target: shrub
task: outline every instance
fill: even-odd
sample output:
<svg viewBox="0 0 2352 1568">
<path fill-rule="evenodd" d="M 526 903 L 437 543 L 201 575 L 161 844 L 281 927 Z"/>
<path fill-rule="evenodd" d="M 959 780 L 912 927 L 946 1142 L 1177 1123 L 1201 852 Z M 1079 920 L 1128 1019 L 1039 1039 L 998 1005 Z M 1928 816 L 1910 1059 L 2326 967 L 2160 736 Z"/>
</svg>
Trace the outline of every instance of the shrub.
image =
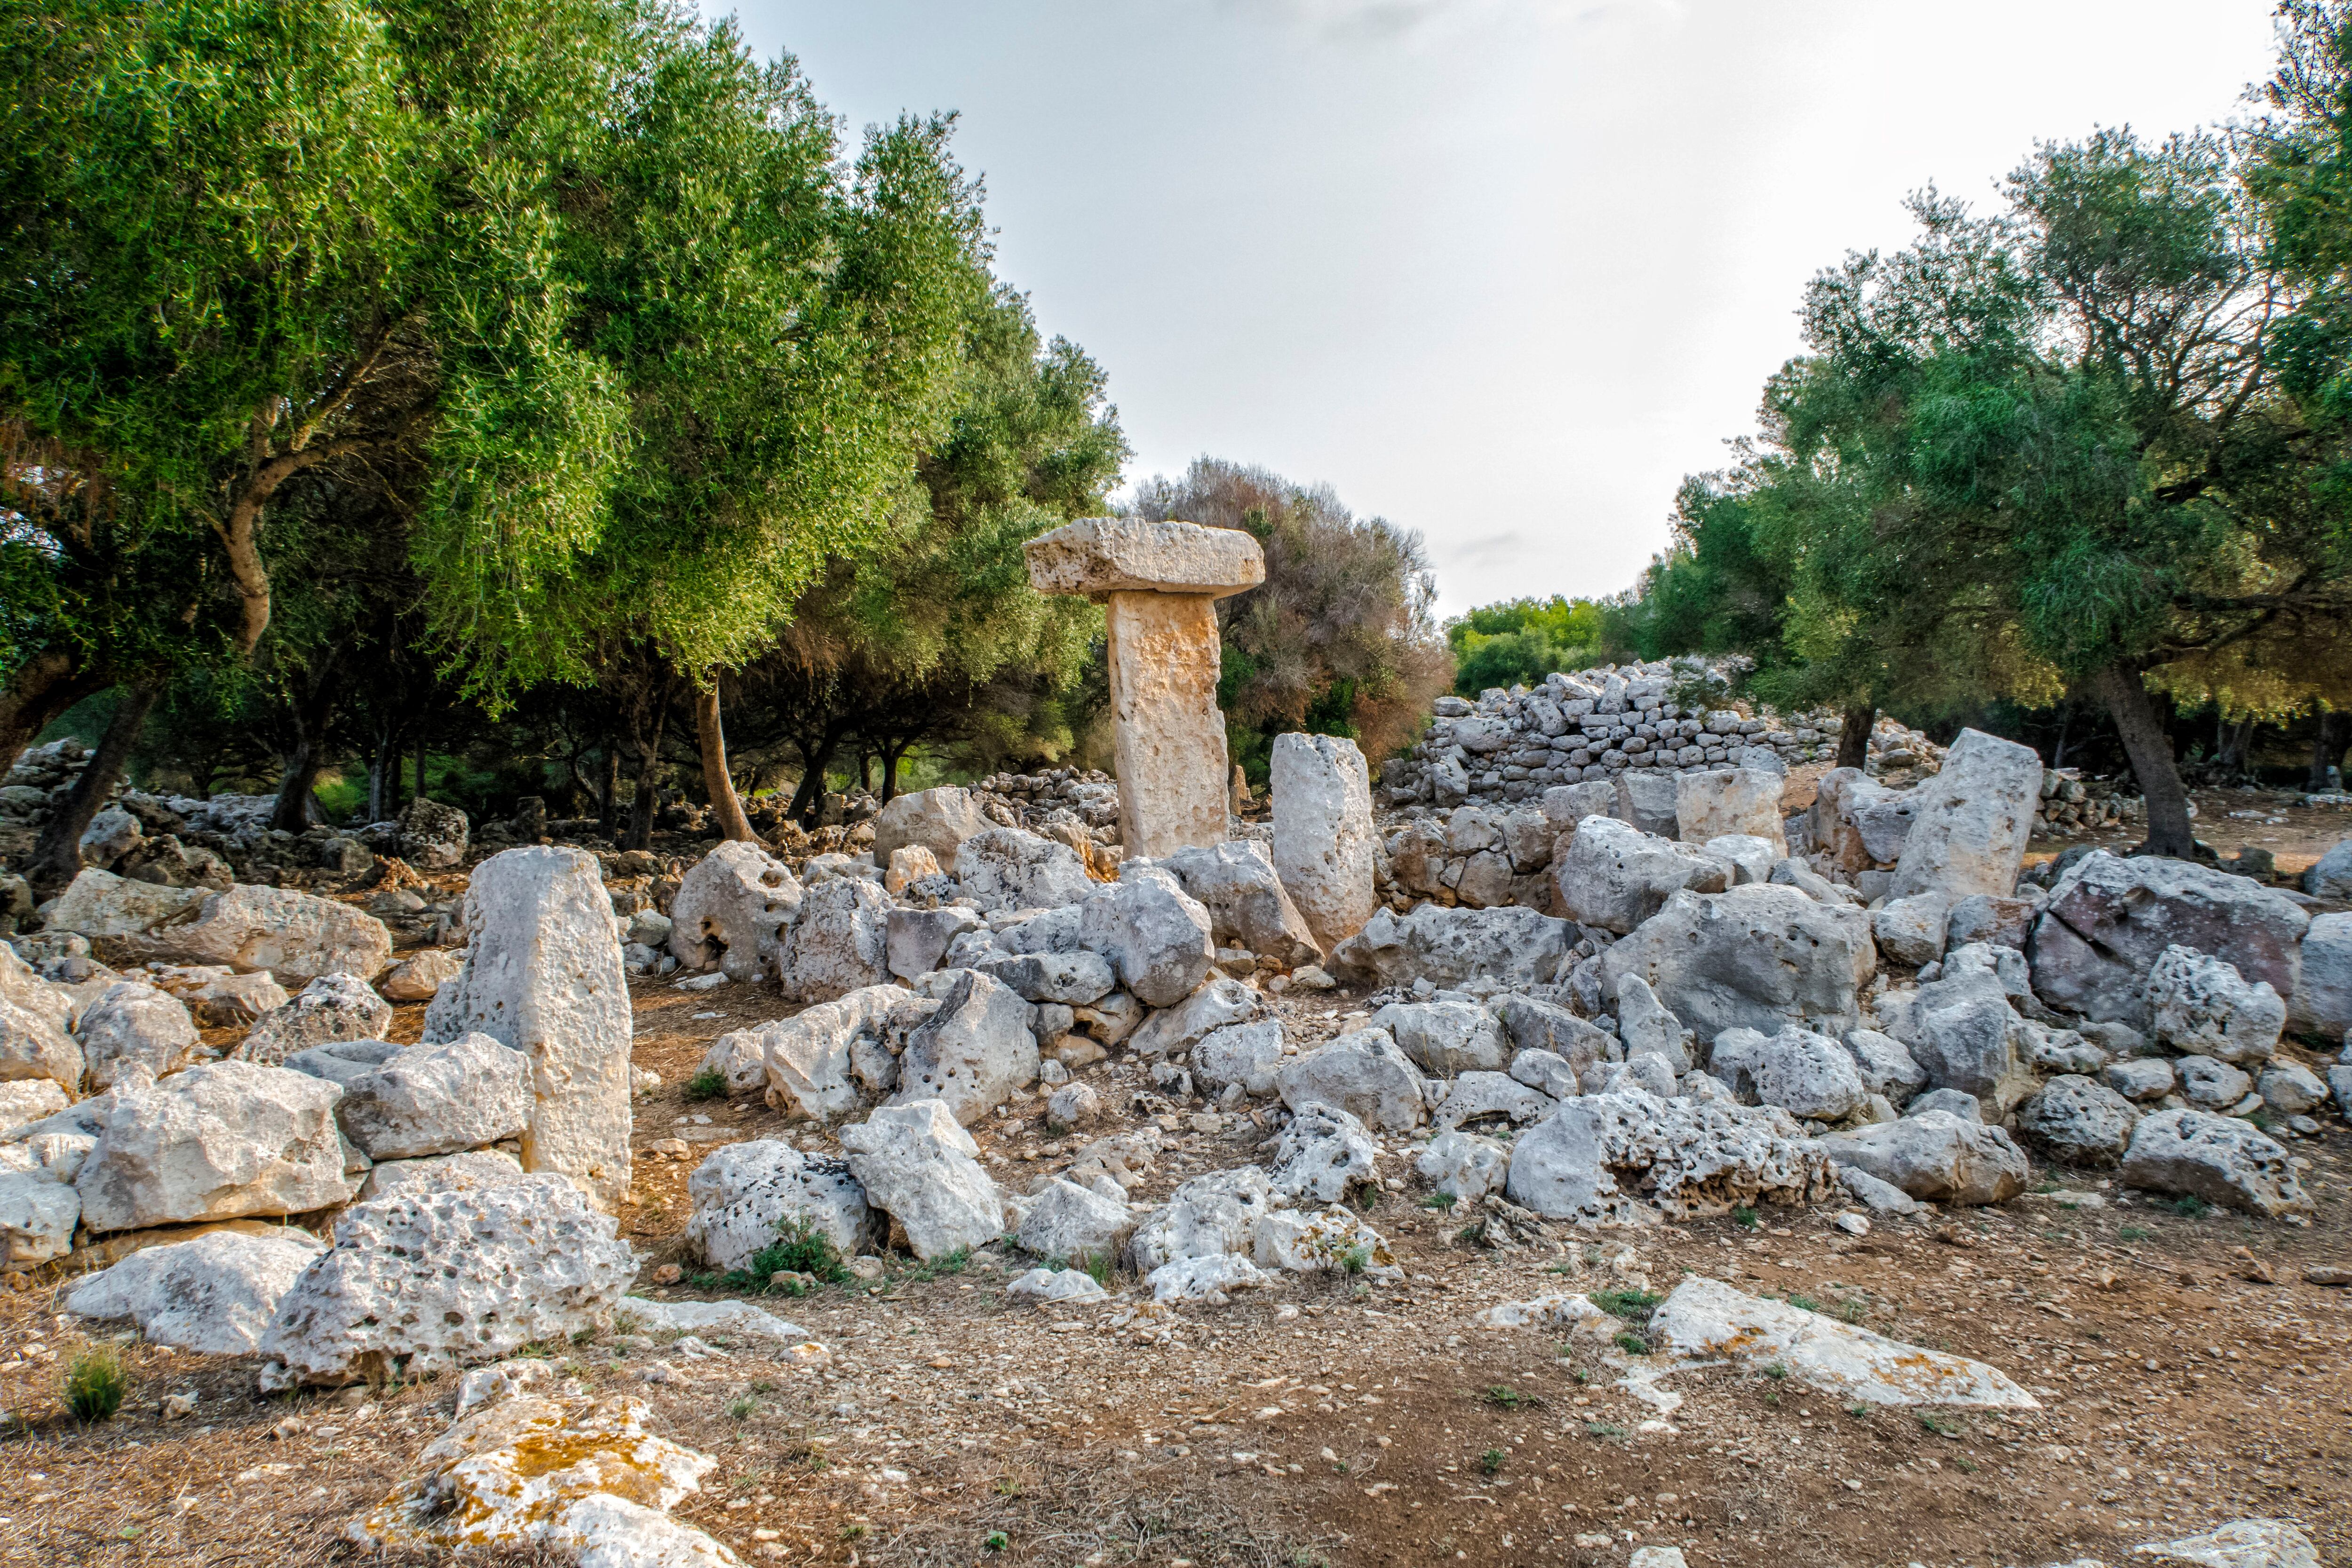
<svg viewBox="0 0 2352 1568">
<path fill-rule="evenodd" d="M 715 1069 L 705 1069 L 695 1074 L 686 1084 L 684 1089 L 685 1098 L 690 1101 L 705 1101 L 724 1097 L 727 1089 L 727 1081 L 724 1074 Z"/>
<path fill-rule="evenodd" d="M 69 1411 L 82 1422 L 98 1422 L 111 1418 L 122 1405 L 130 1388 L 130 1374 L 118 1352 L 111 1346 L 95 1344 L 74 1355 L 64 1379 L 63 1396 Z"/>
<path fill-rule="evenodd" d="M 1507 1452 L 1499 1447 L 1491 1447 L 1481 1454 L 1479 1461 L 1480 1468 L 1485 1474 L 1492 1476 L 1498 1472 L 1507 1457 Z"/>
<path fill-rule="evenodd" d="M 1591 1292 L 1588 1299 L 1603 1311 L 1631 1321 L 1645 1321 L 1664 1299 L 1658 1293 L 1637 1289 L 1603 1289 Z"/>
<path fill-rule="evenodd" d="M 741 1268 L 724 1276 L 724 1283 L 740 1288 L 765 1290 L 772 1275 L 785 1271 L 806 1274 L 824 1283 L 839 1284 L 851 1278 L 833 1240 L 804 1216 L 793 1216 L 778 1223 L 777 1239 L 760 1250 Z"/>
</svg>

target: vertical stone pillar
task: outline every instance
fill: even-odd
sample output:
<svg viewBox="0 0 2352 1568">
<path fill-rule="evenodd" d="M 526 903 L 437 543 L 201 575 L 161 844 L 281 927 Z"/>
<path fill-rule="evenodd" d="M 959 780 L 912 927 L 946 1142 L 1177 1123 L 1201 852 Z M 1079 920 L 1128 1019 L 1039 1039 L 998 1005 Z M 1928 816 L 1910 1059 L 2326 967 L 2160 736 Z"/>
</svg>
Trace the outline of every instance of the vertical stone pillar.
<svg viewBox="0 0 2352 1568">
<path fill-rule="evenodd" d="M 1024 549 L 1033 584 L 1041 593 L 1085 595 L 1107 605 L 1109 673 L 1123 847 L 1128 856 L 1159 858 L 1188 846 L 1213 846 L 1226 837 L 1228 758 L 1216 694 L 1221 661 L 1213 601 L 1264 582 L 1263 552 L 1247 533 L 1181 522 L 1102 518 L 1080 520 L 1029 542 Z"/>
<path fill-rule="evenodd" d="M 1375 910 L 1375 842 L 1368 766 L 1357 745 L 1345 738 L 1293 732 L 1275 737 L 1270 773 L 1274 863 L 1282 884 L 1326 952 L 1361 929 Z"/>
</svg>

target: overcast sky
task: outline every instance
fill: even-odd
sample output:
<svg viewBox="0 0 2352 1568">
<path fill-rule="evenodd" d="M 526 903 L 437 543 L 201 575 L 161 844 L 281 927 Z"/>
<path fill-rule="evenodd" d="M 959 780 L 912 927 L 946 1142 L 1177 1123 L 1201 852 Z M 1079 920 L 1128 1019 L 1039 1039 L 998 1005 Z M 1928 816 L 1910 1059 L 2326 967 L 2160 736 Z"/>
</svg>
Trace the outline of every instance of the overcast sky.
<svg viewBox="0 0 2352 1568">
<path fill-rule="evenodd" d="M 1926 184 L 1979 201 L 2034 142 L 2121 122 L 2155 133 L 2224 120 L 2269 66 L 2271 0 L 1983 0 L 1931 5 L 1888 0 L 749 0 L 740 15 L 755 47 L 797 54 L 824 102 L 858 128 L 908 110 L 959 110 L 961 158 L 985 177 L 1001 275 L 1029 293 L 1044 331 L 1075 338 L 1103 363 L 1136 457 L 1129 478 L 1176 472 L 1202 453 L 1261 464 L 1424 533 L 1447 613 L 1519 594 L 1600 595 L 1625 588 L 1664 542 L 1680 477 L 1724 465 L 1726 440 L 1750 430 L 1762 380 L 1799 346 L 1792 313 L 1806 279 L 1849 250 L 1905 243 L 1904 194 Z"/>
</svg>

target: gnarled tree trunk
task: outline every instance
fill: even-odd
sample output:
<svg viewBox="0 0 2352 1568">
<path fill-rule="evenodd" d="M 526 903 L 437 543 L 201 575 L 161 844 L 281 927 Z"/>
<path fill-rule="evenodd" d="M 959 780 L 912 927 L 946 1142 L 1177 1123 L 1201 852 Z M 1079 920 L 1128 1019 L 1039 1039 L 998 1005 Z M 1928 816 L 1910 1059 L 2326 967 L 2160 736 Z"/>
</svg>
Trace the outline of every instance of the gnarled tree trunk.
<svg viewBox="0 0 2352 1568">
<path fill-rule="evenodd" d="M 44 729 L 84 699 L 102 689 L 110 683 L 68 654 L 47 650 L 26 661 L 0 689 L 0 773 L 4 773 Z"/>
<path fill-rule="evenodd" d="M 726 753 L 718 679 L 714 674 L 706 687 L 698 688 L 695 698 L 697 732 L 705 788 L 722 837 L 732 841 L 752 841 L 755 837 L 732 782 Z"/>
<path fill-rule="evenodd" d="M 2091 687 L 2109 711 L 2144 797 L 2147 834 L 2137 853 L 2194 859 L 2196 846 L 2188 810 L 2188 798 L 2170 742 L 2137 667 L 2116 664 L 2103 668 L 2092 676 Z"/>
<path fill-rule="evenodd" d="M 81 871 L 80 837 L 121 780 L 130 755 L 161 692 L 160 683 L 143 683 L 127 688 L 104 733 L 64 803 L 47 824 L 37 847 L 29 879 L 39 889 L 63 888 Z"/>
</svg>

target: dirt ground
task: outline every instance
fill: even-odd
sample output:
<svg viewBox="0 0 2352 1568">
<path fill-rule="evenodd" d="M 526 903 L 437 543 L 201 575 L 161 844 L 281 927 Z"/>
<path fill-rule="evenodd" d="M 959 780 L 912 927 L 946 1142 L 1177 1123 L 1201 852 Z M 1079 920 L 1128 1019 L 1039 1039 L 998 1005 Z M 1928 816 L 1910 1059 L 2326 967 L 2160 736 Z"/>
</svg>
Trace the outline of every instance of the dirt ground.
<svg viewBox="0 0 2352 1568">
<path fill-rule="evenodd" d="M 1693 1564 L 2009 1565 L 2103 1557 L 2252 1514 L 2294 1520 L 2331 1562 L 2352 1557 L 2352 1290 L 2305 1283 L 2305 1271 L 2352 1267 L 2352 1134 L 2332 1115 L 2319 1136 L 2294 1141 L 2318 1214 L 2300 1228 L 2154 1202 L 2100 1173 L 2037 1168 L 2039 1192 L 2002 1207 L 1877 1222 L 1860 1238 L 1835 1229 L 1829 1207 L 1598 1234 L 1565 1231 L 1550 1248 L 1479 1250 L 1412 1175 L 1409 1142 L 1391 1141 L 1381 1171 L 1396 1183 L 1370 1211 L 1407 1275 L 1393 1286 L 1346 1275 L 1296 1277 L 1226 1306 L 1154 1310 L 1130 1278 L 1108 1306 L 1038 1310 L 1007 1302 L 1003 1285 L 1028 1262 L 988 1248 L 954 1269 L 898 1262 L 887 1278 L 764 1301 L 833 1350 L 824 1370 L 792 1369 L 748 1341 L 709 1361 L 593 1339 L 545 1351 L 583 1388 L 646 1398 L 664 1433 L 720 1458 L 703 1491 L 677 1510 L 754 1563 L 1129 1565 L 1623 1564 L 1636 1545 L 1677 1544 Z M 171 1352 L 60 1316 L 58 1280 L 0 1296 L 0 1405 L 16 1414 L 0 1440 L 0 1564 L 302 1564 L 377 1561 L 342 1541 L 344 1524 L 391 1489 L 448 1418 L 453 1383 L 262 1399 L 250 1362 Z M 1722 1367 L 1675 1373 L 1654 1385 L 1683 1396 L 1671 1412 L 1634 1395 L 1645 1355 L 1557 1331 L 1481 1327 L 1485 1308 L 1559 1289 L 1668 1290 L 1687 1272 L 1792 1299 L 1911 1342 L 1987 1360 L 2033 1391 L 2042 1410 L 2002 1415 L 1854 1408 L 1797 1383 Z M 639 984 L 635 1058 L 665 1079 L 637 1108 L 635 1192 L 622 1229 L 646 1259 L 646 1295 L 712 1296 L 648 1281 L 677 1252 L 688 1173 L 717 1142 L 788 1132 L 757 1100 L 689 1101 L 684 1088 L 711 1037 L 787 1009 L 764 989 L 690 993 Z M 2202 795 L 2200 830 L 2225 853 L 2248 841 L 2306 861 L 2352 826 L 2342 814 L 2239 804 Z M 1087 1138 L 1052 1139 L 1032 1099 L 973 1129 L 1001 1181 L 1019 1186 L 1066 1163 Z M 59 1370 L 89 1338 L 121 1339 L 133 1392 L 115 1420 L 79 1426 L 58 1402 Z M 1140 1196 L 1247 1160 L 1265 1133 L 1244 1118 L 1194 1131 L 1189 1106 Z M 1294 1038 L 1336 1034 L 1361 1004 L 1343 994 L 1278 1001 Z M 195 1391 L 194 1415 L 166 1422 L 163 1397 Z M 658 1360 L 677 1381 L 642 1380 Z"/>
</svg>

